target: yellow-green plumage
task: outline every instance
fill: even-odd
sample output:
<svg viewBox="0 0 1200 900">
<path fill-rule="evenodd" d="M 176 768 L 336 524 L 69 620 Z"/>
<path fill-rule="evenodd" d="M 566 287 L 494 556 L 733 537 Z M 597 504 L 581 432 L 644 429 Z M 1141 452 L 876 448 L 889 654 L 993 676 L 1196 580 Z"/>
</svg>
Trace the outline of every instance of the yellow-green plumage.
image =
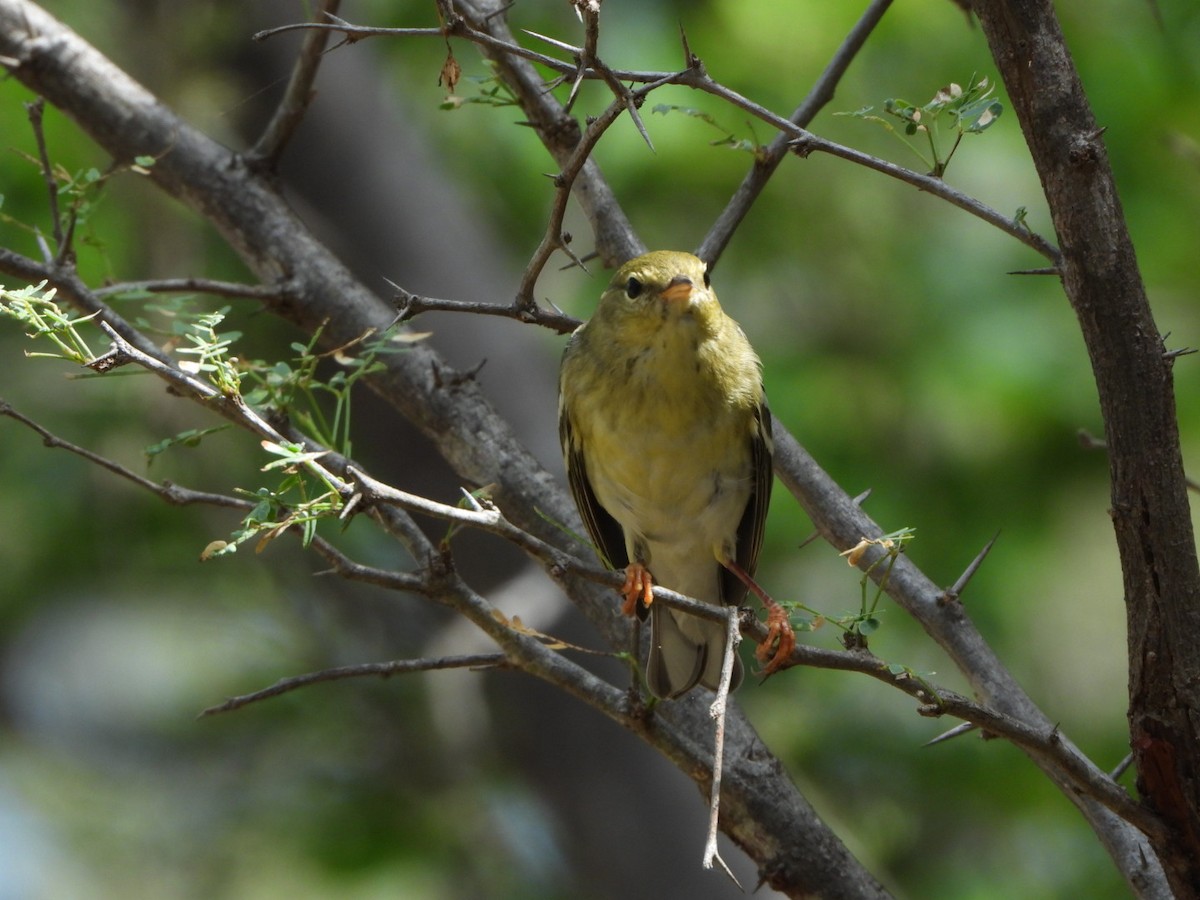
<svg viewBox="0 0 1200 900">
<path fill-rule="evenodd" d="M 690 253 L 659 251 L 633 259 L 617 270 L 592 319 L 573 334 L 564 355 L 560 378 L 560 434 L 571 488 L 592 539 L 615 568 L 642 562 L 659 584 L 707 603 L 737 604 L 745 594 L 745 586 L 721 564 L 730 560 L 752 575 L 755 568 L 771 486 L 770 423 L 761 382 L 760 363 L 738 325 L 723 312 L 709 284 L 705 264 Z M 716 688 L 725 640 L 722 626 L 656 604 L 652 606 L 652 647 L 646 675 L 651 692 L 661 697 L 677 697 L 698 683 Z"/>
</svg>

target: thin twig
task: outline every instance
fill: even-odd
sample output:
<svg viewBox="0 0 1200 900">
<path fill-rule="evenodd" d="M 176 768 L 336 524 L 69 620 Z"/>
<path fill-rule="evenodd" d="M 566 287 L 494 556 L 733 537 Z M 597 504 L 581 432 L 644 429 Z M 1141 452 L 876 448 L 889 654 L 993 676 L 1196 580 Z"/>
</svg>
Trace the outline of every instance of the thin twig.
<svg viewBox="0 0 1200 900">
<path fill-rule="evenodd" d="M 216 296 L 250 298 L 264 300 L 278 299 L 286 295 L 286 288 L 278 285 L 247 284 L 195 277 L 182 277 L 121 282 L 96 288 L 92 291 L 94 296 L 102 298 L 137 293 L 202 293 Z"/>
<path fill-rule="evenodd" d="M 20 413 L 6 401 L 0 398 L 0 416 L 11 418 L 38 434 L 46 447 L 65 450 L 98 466 L 157 495 L 173 505 L 202 504 L 244 510 L 253 509 L 254 503 L 247 499 L 220 494 L 191 490 L 168 481 L 155 482 L 106 457 L 59 437 L 40 424 Z"/>
<path fill-rule="evenodd" d="M 696 254 L 714 266 L 737 228 L 789 150 L 789 138 L 782 132 L 766 147 L 761 149 L 747 174 L 700 244 Z M 891 4 L 893 0 L 874 0 L 856 23 L 805 98 L 789 118 L 792 124 L 805 129 L 818 111 L 832 99 L 837 84 Z M 691 56 L 684 37 L 685 55 Z"/>
<path fill-rule="evenodd" d="M 97 324 L 112 340 L 113 348 L 107 356 L 116 356 L 117 362 L 108 366 L 133 363 L 154 373 L 184 393 L 223 410 L 247 429 L 274 444 L 291 443 L 291 437 L 280 432 L 235 394 L 223 394 L 214 387 L 190 375 L 175 365 L 145 353 L 130 343 L 107 321 L 101 320 Z M 349 488 L 339 476 L 322 465 L 317 459 L 307 458 L 298 464 L 331 485 L 345 496 L 349 496 Z M 93 361 L 93 366 L 101 361 Z"/>
<path fill-rule="evenodd" d="M 841 158 L 889 176 L 940 198 L 990 224 L 1029 247 L 1053 263 L 1055 267 L 1060 265 L 1061 255 L 1057 247 L 1027 227 L 1021 219 L 1008 217 L 966 194 L 951 187 L 940 178 L 921 173 L 819 137 L 807 132 L 793 141 L 793 150 L 802 157 L 814 152 L 821 152 Z"/>
<path fill-rule="evenodd" d="M 60 265 L 64 262 L 70 246 L 64 239 L 58 199 L 58 186 L 50 159 L 43 126 L 43 120 L 45 101 L 40 97 L 33 101 L 25 103 L 28 118 L 34 134 L 42 176 L 46 186 L 51 218 L 52 232 L 55 242 L 56 251 L 53 257 L 47 256 L 45 262 Z"/>
<path fill-rule="evenodd" d="M 866 650 L 835 651 L 798 644 L 780 668 L 802 665 L 864 674 L 900 690 L 919 701 L 918 713 L 925 716 L 938 717 L 948 715 L 961 719 L 995 736 L 1004 738 L 1036 758 L 1051 761 L 1056 769 L 1082 794 L 1090 797 L 1147 834 L 1160 833 L 1164 826 L 1157 816 L 1140 805 L 1072 745 L 1062 737 L 1057 728 L 1043 730 L 951 690 L 934 685 L 905 667 L 890 665 Z M 752 618 L 743 628 L 744 635 L 756 641 L 766 639 L 766 625 Z"/>
<path fill-rule="evenodd" d="M 351 559 L 329 541 L 317 535 L 312 538 L 309 546 L 332 566 L 330 571 L 349 581 L 373 585 L 394 591 L 429 595 L 428 583 L 423 577 L 412 573 L 381 569 L 360 563 Z M 318 571 L 317 575 L 327 574 Z"/>
<path fill-rule="evenodd" d="M 315 94 L 313 86 L 328 37 L 326 32 L 314 30 L 305 33 L 288 85 L 280 102 L 256 143 L 246 154 L 248 162 L 274 169 L 289 140 L 302 120 Z M 340 4 L 340 0 L 321 0 L 315 14 L 316 19 L 321 21 L 334 17 Z"/>
<path fill-rule="evenodd" d="M 645 94 L 631 92 L 613 72 L 609 67 L 602 63 L 597 54 L 600 4 L 599 0 L 574 0 L 574 4 L 585 26 L 585 41 L 579 56 L 579 67 L 567 102 L 562 109 L 569 114 L 584 75 L 588 71 L 599 73 L 611 91 L 623 104 L 628 111 L 632 121 L 650 150 L 654 151 L 653 144 L 638 111 Z"/>
<path fill-rule="evenodd" d="M 709 823 L 702 863 L 704 868 L 711 869 L 716 861 L 741 890 L 741 884 L 720 855 L 717 842 L 727 709 L 737 648 L 741 638 L 739 626 L 739 611 L 734 608 L 723 610 L 726 627 L 726 641 L 720 678 L 715 698 L 710 708 L 710 715 L 715 721 L 713 764 L 709 806 Z"/>
<path fill-rule="evenodd" d="M 931 175 L 924 174 L 819 137 L 711 78 L 697 60 L 697 65 L 674 73 L 616 70 L 605 67 L 583 69 L 583 77 L 645 84 L 633 97 L 665 84 L 680 84 L 715 96 L 780 130 L 783 143 L 800 156 L 821 151 L 892 177 L 946 201 L 996 227 L 1040 254 L 1057 267 L 1061 258 L 1055 245 L 1028 229 L 1024 222 L 1004 215 Z M 888 6 L 891 0 L 875 0 L 858 22 L 810 95 L 794 115 L 807 116 L 817 111 L 856 52 Z M 581 67 L 541 54 L 475 29 L 460 18 L 450 32 L 496 52 L 540 63 L 560 73 L 574 75 Z M 727 208 L 730 221 L 715 224 L 697 253 L 710 262 L 719 254 L 736 224 L 732 217 L 743 215 L 762 187 L 756 175 L 751 183 L 742 182 L 747 196 L 735 196 Z M 342 25 L 321 26 L 311 22 L 288 27 L 323 27 L 361 36 L 396 35 L 412 36 L 443 35 L 441 29 L 387 29 Z M 267 37 L 280 28 L 259 34 Z"/>
<path fill-rule="evenodd" d="M 591 122 L 558 176 L 554 178 L 556 191 L 554 203 L 545 233 L 524 271 L 514 304 L 514 314 L 532 313 L 536 308 L 534 293 L 536 282 L 555 250 L 567 252 L 575 263 L 582 267 L 582 262 L 567 249 L 567 237 L 561 230 L 575 180 L 589 159 L 592 151 L 600 138 L 616 120 L 622 111 L 634 108 L 649 92 L 662 85 L 657 83 L 641 88 L 633 94 L 634 100 L 619 95 L 602 114 Z M 661 83 L 665 83 L 676 76 L 669 76 Z"/>
<path fill-rule="evenodd" d="M 202 710 L 196 718 L 201 718 L 231 711 L 311 685 L 350 678 L 367 677 L 387 678 L 396 675 L 456 668 L 496 668 L 506 664 L 507 659 L 503 653 L 489 653 L 359 664 L 337 667 L 281 679 L 267 688 L 230 698 L 225 702 Z"/>
<path fill-rule="evenodd" d="M 580 320 L 556 310 L 548 310 L 537 304 L 522 306 L 515 304 L 502 305 L 476 301 L 446 300 L 415 295 L 388 279 L 388 284 L 394 288 L 393 302 L 397 309 L 396 323 L 408 321 L 423 312 L 436 311 L 445 311 L 504 317 L 547 328 L 559 334 L 571 333 L 581 324 Z"/>
<path fill-rule="evenodd" d="M 585 27 L 585 38 L 583 46 L 579 52 L 579 67 L 563 110 L 569 113 L 574 104 L 579 88 L 583 81 L 585 71 L 598 62 L 597 50 L 599 35 L 599 3 L 586 0 L 575 0 L 574 5 Z"/>
</svg>

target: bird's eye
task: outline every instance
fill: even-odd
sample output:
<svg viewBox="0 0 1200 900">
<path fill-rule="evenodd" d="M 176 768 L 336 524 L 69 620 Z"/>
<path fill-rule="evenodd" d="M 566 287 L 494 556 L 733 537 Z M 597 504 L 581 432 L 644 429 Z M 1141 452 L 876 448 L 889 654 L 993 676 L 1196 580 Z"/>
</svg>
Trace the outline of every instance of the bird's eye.
<svg viewBox="0 0 1200 900">
<path fill-rule="evenodd" d="M 643 287 L 642 283 L 637 279 L 633 277 L 630 277 L 627 282 L 625 288 L 625 292 L 630 299 L 634 299 L 638 297 L 642 291 Z"/>
<path fill-rule="evenodd" d="M 711 283 L 710 272 L 708 266 L 706 265 L 703 278 L 705 288 L 711 288 Z"/>
</svg>

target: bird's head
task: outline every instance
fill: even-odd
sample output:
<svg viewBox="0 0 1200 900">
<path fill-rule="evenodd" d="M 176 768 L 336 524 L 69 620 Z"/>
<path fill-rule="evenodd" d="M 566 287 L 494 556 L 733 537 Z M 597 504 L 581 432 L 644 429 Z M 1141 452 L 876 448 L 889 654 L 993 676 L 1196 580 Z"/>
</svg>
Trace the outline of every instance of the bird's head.
<svg viewBox="0 0 1200 900">
<path fill-rule="evenodd" d="M 618 327 L 639 325 L 646 327 L 684 318 L 691 319 L 703 330 L 708 326 L 715 326 L 722 314 L 716 296 L 711 287 L 706 263 L 692 254 L 678 251 L 655 251 L 635 258 L 627 262 L 616 271 L 597 308 L 596 316 Z"/>
</svg>

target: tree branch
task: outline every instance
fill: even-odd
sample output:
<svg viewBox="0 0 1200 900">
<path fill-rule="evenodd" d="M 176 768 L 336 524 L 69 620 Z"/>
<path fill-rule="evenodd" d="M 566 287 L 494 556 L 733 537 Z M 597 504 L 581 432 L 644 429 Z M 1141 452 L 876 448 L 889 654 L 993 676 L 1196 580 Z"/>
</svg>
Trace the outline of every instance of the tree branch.
<svg viewBox="0 0 1200 900">
<path fill-rule="evenodd" d="M 733 234 L 790 149 L 791 136 L 781 131 L 756 157 L 753 165 L 709 230 L 696 252 L 697 256 L 715 266 Z M 836 86 L 891 4 L 893 0 L 873 0 L 855 25 L 789 121 L 798 128 L 805 129 L 818 112 L 833 98 Z"/>
<path fill-rule="evenodd" d="M 1109 453 L 1113 521 L 1123 574 L 1129 639 L 1131 737 L 1142 796 L 1171 826 L 1170 839 L 1153 843 L 1177 896 L 1200 895 L 1200 625 L 1200 576 L 1180 448 L 1171 361 L 1150 309 L 1104 145 L 1050 0 L 976 0 L 975 8 L 1023 130 L 1046 195 L 1060 246 L 1064 289 L 1078 319 L 1093 367 Z"/>
<path fill-rule="evenodd" d="M 366 663 L 338 667 L 281 679 L 269 687 L 251 693 L 233 697 L 220 704 L 202 710 L 198 717 L 206 717 L 239 709 L 251 704 L 276 697 L 311 685 L 350 678 L 371 677 L 388 678 L 395 675 L 434 671 L 454 668 L 491 669 L 504 667 L 507 661 L 503 653 L 491 653 L 451 656 L 429 659 L 401 660 L 378 663 Z"/>
<path fill-rule="evenodd" d="M 263 165 L 269 170 L 273 170 L 288 142 L 301 121 L 314 95 L 313 86 L 329 34 L 321 30 L 309 30 L 305 34 L 292 74 L 283 97 L 256 144 L 246 155 L 251 164 Z M 321 21 L 336 14 L 341 0 L 322 0 L 313 14 L 316 20 Z"/>
</svg>

